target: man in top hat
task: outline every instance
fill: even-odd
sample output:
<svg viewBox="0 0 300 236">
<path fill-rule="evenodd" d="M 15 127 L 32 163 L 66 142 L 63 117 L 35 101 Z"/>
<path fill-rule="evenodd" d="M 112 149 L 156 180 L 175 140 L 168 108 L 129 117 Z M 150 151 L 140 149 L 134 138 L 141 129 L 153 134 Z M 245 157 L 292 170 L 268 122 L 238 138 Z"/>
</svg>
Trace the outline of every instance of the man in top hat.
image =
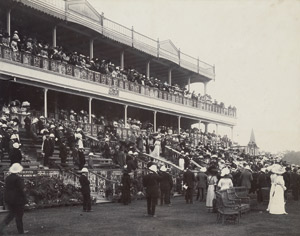
<svg viewBox="0 0 300 236">
<path fill-rule="evenodd" d="M 91 212 L 91 204 L 90 187 L 90 182 L 88 179 L 88 172 L 89 172 L 87 168 L 83 168 L 81 171 L 81 175 L 79 179 L 80 184 L 81 186 L 81 190 L 83 197 L 83 211 L 86 212 Z"/>
<path fill-rule="evenodd" d="M 19 235 L 20 234 L 28 233 L 28 231 L 24 231 L 23 226 L 23 221 L 24 207 L 27 202 L 26 196 L 24 190 L 24 185 L 23 181 L 20 176 L 16 175 L 19 173 L 23 170 L 23 168 L 19 163 L 15 163 L 9 168 L 10 175 L 6 177 L 5 182 L 5 186 L 4 199 L 6 204 L 7 204 L 9 211 L 9 213 L 1 223 L 0 226 L 0 234 L 1 236 L 4 232 L 4 228 L 12 221 L 15 216 L 16 220 L 16 224 Z"/>
<path fill-rule="evenodd" d="M 157 202 L 157 200 L 159 196 L 159 182 L 161 181 L 161 177 L 158 175 L 157 170 L 157 166 L 154 164 L 149 167 L 149 173 L 143 177 L 143 185 L 146 189 L 147 209 L 147 216 L 149 216 L 156 217 L 155 213 Z"/>
</svg>

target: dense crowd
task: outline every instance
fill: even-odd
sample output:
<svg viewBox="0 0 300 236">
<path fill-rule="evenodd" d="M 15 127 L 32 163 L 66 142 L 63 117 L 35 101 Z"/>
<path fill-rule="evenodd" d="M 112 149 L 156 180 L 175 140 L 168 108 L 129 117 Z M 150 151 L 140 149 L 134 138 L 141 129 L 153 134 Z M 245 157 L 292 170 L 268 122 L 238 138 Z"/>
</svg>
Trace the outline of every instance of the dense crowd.
<svg viewBox="0 0 300 236">
<path fill-rule="evenodd" d="M 189 91 L 186 87 L 181 87 L 177 84 L 172 85 L 167 82 L 154 77 L 148 78 L 146 75 L 139 72 L 135 69 L 131 67 L 123 69 L 118 66 L 116 66 L 108 59 L 91 58 L 75 51 L 71 52 L 67 52 L 62 46 L 57 46 L 55 47 L 51 46 L 46 42 L 35 37 L 29 37 L 26 35 L 19 36 L 19 32 L 15 30 L 11 38 L 4 29 L 0 29 L 0 46 L 10 47 L 14 53 L 19 51 L 28 53 L 33 55 L 55 60 L 62 63 L 69 64 L 82 68 L 98 72 L 102 74 L 110 75 L 114 78 L 121 78 L 141 85 L 145 85 L 151 87 L 174 94 L 174 95 L 178 94 L 191 99 L 205 103 L 214 104 L 220 106 L 220 108 L 225 108 L 225 104 L 223 102 L 219 103 L 215 100 L 213 101 L 211 96 L 207 94 L 202 95 L 193 91 Z M 235 107 L 230 106 L 227 108 L 236 111 Z"/>
</svg>

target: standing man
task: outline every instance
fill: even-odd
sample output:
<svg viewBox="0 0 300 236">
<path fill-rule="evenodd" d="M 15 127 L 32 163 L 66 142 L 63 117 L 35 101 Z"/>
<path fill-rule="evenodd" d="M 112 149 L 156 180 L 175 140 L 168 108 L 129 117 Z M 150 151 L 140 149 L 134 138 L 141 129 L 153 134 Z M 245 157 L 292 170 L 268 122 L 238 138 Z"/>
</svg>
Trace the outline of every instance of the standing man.
<svg viewBox="0 0 300 236">
<path fill-rule="evenodd" d="M 28 231 L 24 231 L 23 227 L 23 223 L 24 205 L 25 205 L 27 201 L 26 196 L 24 190 L 24 183 L 20 176 L 16 175 L 19 173 L 23 170 L 23 168 L 19 163 L 15 163 L 10 167 L 9 172 L 11 173 L 5 180 L 5 184 L 4 199 L 8 207 L 9 211 L 9 213 L 5 218 L 0 225 L 0 234 L 1 236 L 4 232 L 4 228 L 12 221 L 15 216 L 16 220 L 16 224 L 19 235 L 20 234 L 28 233 Z"/>
<path fill-rule="evenodd" d="M 161 179 L 159 175 L 157 173 L 157 166 L 154 164 L 149 167 L 149 173 L 143 177 L 143 185 L 146 189 L 147 209 L 147 216 L 149 216 L 156 217 L 155 212 L 156 207 L 157 203 L 157 200 L 159 196 L 159 183 Z"/>
<path fill-rule="evenodd" d="M 240 180 L 241 186 L 245 187 L 248 194 L 251 187 L 251 181 L 253 180 L 252 171 L 249 166 L 250 165 L 246 165 L 240 176 Z"/>
<path fill-rule="evenodd" d="M 160 168 L 161 174 L 160 172 L 161 179 L 160 186 L 161 194 L 160 201 L 160 205 L 166 204 L 169 206 L 171 206 L 170 198 L 171 196 L 171 190 L 173 187 L 173 181 L 171 176 L 168 172 L 167 174 L 167 170 L 165 166 L 163 166 Z"/>
<path fill-rule="evenodd" d="M 207 171 L 207 168 L 205 167 L 201 167 L 200 170 L 200 172 L 198 173 L 196 178 L 197 182 L 197 195 L 196 200 L 198 200 L 198 198 L 200 202 L 205 201 L 205 192 L 207 188 L 207 176 L 205 172 Z"/>
<path fill-rule="evenodd" d="M 87 175 L 88 177 L 88 170 L 87 168 L 83 168 L 81 171 L 81 175 L 79 179 L 80 184 L 81 186 L 81 190 L 83 197 L 83 211 L 86 212 L 91 212 L 91 204 L 90 187 L 90 180 L 89 182 Z"/>
<path fill-rule="evenodd" d="M 187 205 L 188 204 L 193 204 L 193 194 L 195 178 L 194 173 L 190 170 L 191 168 L 190 164 L 186 169 L 186 170 L 183 175 L 183 182 L 186 187 L 186 193 L 185 197 Z"/>
</svg>

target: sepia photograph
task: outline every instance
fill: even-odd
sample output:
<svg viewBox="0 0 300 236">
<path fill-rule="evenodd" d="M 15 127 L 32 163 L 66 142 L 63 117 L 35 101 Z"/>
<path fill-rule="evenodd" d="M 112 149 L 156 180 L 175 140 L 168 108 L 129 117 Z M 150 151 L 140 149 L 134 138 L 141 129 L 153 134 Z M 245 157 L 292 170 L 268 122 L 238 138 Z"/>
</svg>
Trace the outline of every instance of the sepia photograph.
<svg viewBox="0 0 300 236">
<path fill-rule="evenodd" d="M 300 236 L 300 32 L 300 0 L 50 0 L 0 0 L 0 235 L 26 235 L 157 236 L 286 236 Z"/>
</svg>

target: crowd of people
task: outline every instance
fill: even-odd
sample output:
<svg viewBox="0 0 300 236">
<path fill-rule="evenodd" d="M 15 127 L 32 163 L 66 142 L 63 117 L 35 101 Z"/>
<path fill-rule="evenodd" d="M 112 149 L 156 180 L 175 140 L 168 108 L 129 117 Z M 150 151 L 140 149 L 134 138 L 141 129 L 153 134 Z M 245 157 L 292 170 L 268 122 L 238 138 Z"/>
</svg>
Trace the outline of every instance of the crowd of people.
<svg viewBox="0 0 300 236">
<path fill-rule="evenodd" d="M 112 78 L 118 78 L 139 84 L 159 89 L 159 90 L 174 94 L 174 95 L 179 94 L 187 98 L 188 98 L 205 103 L 218 105 L 221 108 L 225 108 L 225 104 L 212 99 L 211 95 L 198 93 L 189 90 L 185 87 L 181 87 L 177 84 L 170 84 L 166 81 L 163 81 L 157 78 L 153 77 L 148 78 L 145 74 L 139 72 L 135 69 L 131 67 L 123 69 L 118 66 L 116 66 L 108 59 L 91 58 L 75 51 L 71 52 L 67 52 L 62 46 L 58 46 L 54 47 L 45 41 L 38 39 L 35 37 L 30 37 L 26 35 L 21 35 L 18 31 L 14 31 L 11 37 L 4 29 L 0 29 L 0 46 L 9 47 L 14 52 L 25 52 L 37 56 L 57 61 L 65 64 L 69 64 L 78 67 L 98 72 L 105 75 L 111 75 Z M 235 107 L 230 105 L 228 109 L 236 111 Z"/>
</svg>

